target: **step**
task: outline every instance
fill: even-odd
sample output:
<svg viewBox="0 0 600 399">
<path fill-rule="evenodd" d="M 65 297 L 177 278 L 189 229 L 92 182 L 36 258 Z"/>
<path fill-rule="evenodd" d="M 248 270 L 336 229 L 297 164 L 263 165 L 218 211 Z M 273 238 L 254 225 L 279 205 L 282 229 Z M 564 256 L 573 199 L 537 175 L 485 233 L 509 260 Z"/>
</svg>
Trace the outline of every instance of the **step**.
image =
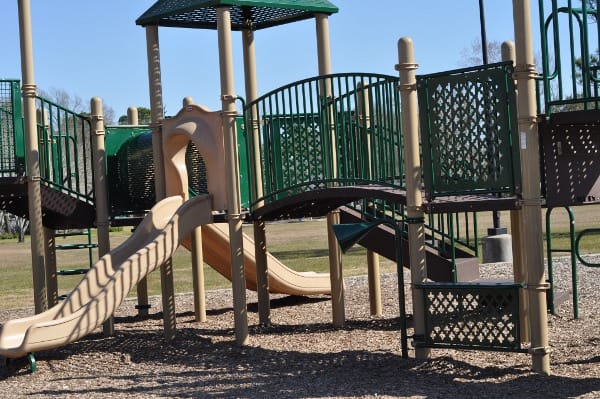
<svg viewBox="0 0 600 399">
<path fill-rule="evenodd" d="M 58 250 L 65 250 L 84 249 L 96 248 L 99 246 L 96 244 L 83 244 L 77 243 L 75 244 L 71 244 L 57 245 L 56 248 Z"/>
<path fill-rule="evenodd" d="M 59 276 L 81 275 L 85 274 L 91 269 L 80 268 L 82 269 L 69 269 L 57 270 L 56 274 Z"/>
</svg>

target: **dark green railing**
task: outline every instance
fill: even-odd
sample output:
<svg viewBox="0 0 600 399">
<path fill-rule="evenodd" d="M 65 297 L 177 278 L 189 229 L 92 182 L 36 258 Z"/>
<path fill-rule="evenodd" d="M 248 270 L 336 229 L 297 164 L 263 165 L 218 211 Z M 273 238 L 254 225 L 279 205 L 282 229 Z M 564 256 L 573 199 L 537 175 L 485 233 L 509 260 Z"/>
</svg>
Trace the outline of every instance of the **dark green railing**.
<svg viewBox="0 0 600 399">
<path fill-rule="evenodd" d="M 257 152 L 261 171 L 263 197 L 259 198 L 253 193 L 253 204 L 260 199 L 268 202 L 294 193 L 306 191 L 322 186 L 363 184 L 375 182 L 399 187 L 403 187 L 402 145 L 400 123 L 400 105 L 396 77 L 374 74 L 353 73 L 328 75 L 298 81 L 266 94 L 246 106 L 249 150 L 253 169 L 255 165 L 253 142 L 260 143 Z M 252 175 L 256 178 L 257 172 L 254 168 Z"/>
<path fill-rule="evenodd" d="M 571 0 L 539 0 L 539 13 L 542 49 L 543 89 L 545 112 L 549 114 L 555 111 L 598 108 L 600 101 L 598 90 L 598 85 L 600 78 L 597 73 L 599 65 L 598 48 L 594 49 L 590 47 L 593 42 L 597 44 L 600 37 L 600 30 L 598 26 L 598 12 L 600 1 L 579 1 L 575 3 Z"/>
<path fill-rule="evenodd" d="M 23 116 L 22 112 L 20 82 L 17 80 L 0 80 L 0 177 L 7 177 L 25 174 L 25 151 L 23 129 Z"/>
<path fill-rule="evenodd" d="M 425 230 L 429 239 L 427 244 L 437 249 L 445 256 L 453 261 L 457 259 L 456 252 L 456 246 L 470 253 L 475 257 L 479 256 L 477 225 L 477 214 L 474 212 L 459 212 L 461 213 L 430 214 L 426 216 Z"/>
<path fill-rule="evenodd" d="M 430 199 L 445 195 L 520 193 L 520 163 L 517 133 L 517 121 L 516 98 L 512 63 L 508 62 L 418 76 L 419 109 L 423 163 L 423 173 L 426 195 Z"/>
<path fill-rule="evenodd" d="M 91 126 L 89 118 L 81 114 L 69 110 L 53 102 L 41 97 L 36 97 L 36 107 L 38 111 L 38 129 L 40 164 L 40 173 L 43 183 L 55 189 L 68 194 L 80 200 L 93 204 L 94 200 L 91 134 Z"/>
<path fill-rule="evenodd" d="M 426 245 L 439 251 L 444 256 L 452 260 L 456 260 L 456 249 L 457 245 L 463 250 L 471 254 L 475 257 L 479 256 L 477 225 L 477 214 L 473 212 L 463 212 L 459 213 L 433 214 L 426 215 L 425 223 Z M 364 220 L 371 221 L 388 218 L 398 221 L 406 219 L 406 210 L 403 205 L 376 199 L 365 199 L 349 205 L 353 209 L 362 213 Z"/>
</svg>

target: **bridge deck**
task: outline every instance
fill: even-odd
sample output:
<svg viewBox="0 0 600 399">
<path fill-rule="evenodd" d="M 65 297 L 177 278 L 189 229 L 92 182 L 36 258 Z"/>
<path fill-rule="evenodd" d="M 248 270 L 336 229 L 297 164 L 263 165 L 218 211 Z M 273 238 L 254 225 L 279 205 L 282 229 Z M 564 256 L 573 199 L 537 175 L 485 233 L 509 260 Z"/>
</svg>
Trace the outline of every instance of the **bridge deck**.
<svg viewBox="0 0 600 399">
<path fill-rule="evenodd" d="M 288 196 L 269 202 L 263 206 L 254 209 L 251 216 L 255 219 L 270 220 L 324 216 L 329 212 L 339 207 L 357 200 L 372 198 L 402 205 L 406 205 L 406 191 L 398 188 L 375 184 L 366 185 L 320 188 Z M 490 194 L 472 195 L 439 196 L 432 200 L 423 202 L 423 210 L 427 213 L 439 213 L 472 212 L 520 209 L 520 197 L 512 196 L 499 198 Z"/>
</svg>

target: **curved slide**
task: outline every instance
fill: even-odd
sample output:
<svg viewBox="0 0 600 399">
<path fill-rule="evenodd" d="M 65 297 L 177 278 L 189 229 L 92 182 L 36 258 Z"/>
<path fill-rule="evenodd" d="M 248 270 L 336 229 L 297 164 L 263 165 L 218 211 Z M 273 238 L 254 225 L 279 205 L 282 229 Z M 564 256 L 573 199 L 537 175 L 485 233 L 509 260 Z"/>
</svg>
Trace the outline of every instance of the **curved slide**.
<svg viewBox="0 0 600 399">
<path fill-rule="evenodd" d="M 183 203 L 181 196 L 169 197 L 156 204 L 135 231 L 132 236 L 108 254 L 100 259 L 65 300 L 47 311 L 34 316 L 8 321 L 0 329 L 0 355 L 11 358 L 22 357 L 31 352 L 55 348 L 77 340 L 93 331 L 111 316 L 133 286 L 141 279 L 173 255 L 179 244 L 195 227 L 212 222 L 211 203 L 209 195 L 196 197 Z"/>
<path fill-rule="evenodd" d="M 269 292 L 291 295 L 308 295 L 331 294 L 331 289 L 329 273 L 297 272 L 287 267 L 271 254 L 267 252 L 267 262 L 269 285 Z M 225 222 L 202 226 L 202 242 L 204 261 L 225 277 L 231 281 L 231 271 L 228 226 Z M 246 288 L 256 291 L 256 266 L 254 249 L 255 245 L 252 238 L 244 234 L 243 241 Z M 183 244 L 189 249 L 191 244 L 186 239 Z"/>
</svg>

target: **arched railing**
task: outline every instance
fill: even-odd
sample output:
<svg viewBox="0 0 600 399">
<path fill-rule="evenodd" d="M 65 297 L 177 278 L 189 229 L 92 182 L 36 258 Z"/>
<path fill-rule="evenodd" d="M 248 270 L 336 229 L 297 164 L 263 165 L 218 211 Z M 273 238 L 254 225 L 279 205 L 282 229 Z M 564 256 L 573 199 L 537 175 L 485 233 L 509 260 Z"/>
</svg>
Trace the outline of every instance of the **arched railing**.
<svg viewBox="0 0 600 399">
<path fill-rule="evenodd" d="M 400 109 L 400 98 L 396 89 L 397 77 L 376 74 L 358 73 L 348 73 L 314 77 L 289 84 L 264 95 L 246 106 L 248 138 L 254 182 L 261 175 L 260 190 L 254 189 L 253 202 L 262 201 L 269 202 L 292 194 L 309 190 L 319 187 L 376 183 L 400 187 L 404 187 Z"/>
</svg>

